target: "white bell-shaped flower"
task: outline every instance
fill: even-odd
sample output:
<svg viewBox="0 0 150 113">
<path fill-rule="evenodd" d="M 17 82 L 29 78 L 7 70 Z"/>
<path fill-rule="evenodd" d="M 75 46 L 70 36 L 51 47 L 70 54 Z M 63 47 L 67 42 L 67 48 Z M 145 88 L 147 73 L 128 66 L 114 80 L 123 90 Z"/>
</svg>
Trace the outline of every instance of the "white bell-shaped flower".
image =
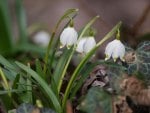
<svg viewBox="0 0 150 113">
<path fill-rule="evenodd" d="M 44 47 L 48 46 L 49 40 L 50 40 L 50 36 L 48 32 L 44 31 L 39 31 L 41 32 L 37 32 L 33 37 L 33 42 L 39 45 Z"/>
<path fill-rule="evenodd" d="M 120 58 L 123 62 L 124 60 L 125 50 L 125 46 L 122 44 L 120 40 L 116 39 L 111 42 L 107 44 L 105 51 L 106 56 L 105 60 L 107 60 L 111 58 L 111 56 L 114 60 L 115 62 L 117 58 Z"/>
<path fill-rule="evenodd" d="M 78 35 L 77 31 L 72 27 L 68 27 L 64 29 L 60 36 L 61 48 L 65 46 L 67 46 L 67 48 L 70 48 L 70 46 L 73 46 L 71 45 L 76 44 Z"/>
<path fill-rule="evenodd" d="M 85 54 L 86 52 L 86 54 L 92 50 L 94 46 L 95 47 L 96 46 L 96 42 L 93 36 L 89 37 L 88 37 L 85 42 L 83 48 Z"/>
<path fill-rule="evenodd" d="M 91 37 L 85 37 L 81 39 L 80 40 L 77 45 L 76 51 L 80 53 L 84 53 L 87 54 L 92 48 L 93 50 L 93 48 L 96 44 L 96 42 L 93 36 L 89 36 Z"/>
<path fill-rule="evenodd" d="M 86 43 L 87 38 L 85 37 L 84 37 L 80 39 L 77 45 L 76 51 L 80 53 L 83 53 L 84 52 L 83 48 L 85 41 Z"/>
</svg>

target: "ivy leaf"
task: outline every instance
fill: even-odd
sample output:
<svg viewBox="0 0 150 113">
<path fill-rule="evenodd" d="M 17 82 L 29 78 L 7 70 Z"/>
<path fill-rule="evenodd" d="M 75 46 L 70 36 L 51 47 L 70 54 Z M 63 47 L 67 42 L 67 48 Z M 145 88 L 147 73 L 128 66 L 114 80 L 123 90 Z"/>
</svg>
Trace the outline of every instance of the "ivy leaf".
<svg viewBox="0 0 150 113">
<path fill-rule="evenodd" d="M 150 74 L 149 76 L 150 70 L 150 41 L 145 41 L 141 43 L 137 46 L 137 48 L 134 52 L 135 56 L 134 54 L 134 58 L 133 61 L 128 64 L 128 73 L 130 74 L 137 73 L 137 72 L 142 74 L 144 77 L 144 79 L 150 80 Z M 128 51 L 127 54 L 128 55 L 131 51 Z"/>
<path fill-rule="evenodd" d="M 32 112 L 34 108 L 34 106 L 32 104 L 24 103 L 22 104 L 18 107 L 16 111 L 18 111 L 15 113 L 32 113 Z"/>
<path fill-rule="evenodd" d="M 35 106 L 31 105 L 33 104 L 26 103 L 21 104 L 18 108 L 17 107 L 16 113 L 56 113 L 54 111 L 48 108 L 39 108 Z"/>
<path fill-rule="evenodd" d="M 108 70 L 107 68 L 107 74 L 109 78 L 109 84 L 113 91 L 111 92 L 114 93 L 118 93 L 116 94 L 120 93 L 121 89 L 120 88 L 120 80 L 121 82 L 124 76 L 124 74 L 126 70 L 127 69 L 122 66 L 123 65 L 116 64 L 118 65 L 113 64 L 115 65 L 107 65 Z"/>
<path fill-rule="evenodd" d="M 97 87 L 94 87 L 90 88 L 90 89 L 85 97 L 85 98 L 81 103 L 79 106 L 79 108 L 80 110 L 85 112 L 88 113 L 112 113 L 112 102 L 111 95 L 109 94 L 101 88 Z"/>
</svg>

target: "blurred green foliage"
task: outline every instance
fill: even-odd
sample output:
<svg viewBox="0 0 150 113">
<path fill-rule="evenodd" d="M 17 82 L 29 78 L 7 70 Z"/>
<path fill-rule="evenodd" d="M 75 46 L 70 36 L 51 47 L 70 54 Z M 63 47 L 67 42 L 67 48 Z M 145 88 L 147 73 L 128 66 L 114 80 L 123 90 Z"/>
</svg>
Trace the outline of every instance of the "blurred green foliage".
<svg viewBox="0 0 150 113">
<path fill-rule="evenodd" d="M 13 37 L 11 29 L 13 28 L 11 28 L 12 24 L 11 26 L 11 21 L 10 14 L 8 8 L 8 1 L 6 0 L 0 0 L 0 54 L 6 55 L 12 52 L 13 48 L 13 40 L 12 42 Z"/>
</svg>

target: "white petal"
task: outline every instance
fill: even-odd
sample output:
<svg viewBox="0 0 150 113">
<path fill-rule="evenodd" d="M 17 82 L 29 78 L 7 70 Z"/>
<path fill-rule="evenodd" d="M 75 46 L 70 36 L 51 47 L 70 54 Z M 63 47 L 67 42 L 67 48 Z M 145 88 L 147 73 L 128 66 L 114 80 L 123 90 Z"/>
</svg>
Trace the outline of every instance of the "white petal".
<svg viewBox="0 0 150 113">
<path fill-rule="evenodd" d="M 77 31 L 73 28 L 70 29 L 70 34 L 67 39 L 67 45 L 71 46 L 72 45 L 76 43 L 77 42 L 77 38 L 78 36 Z"/>
<path fill-rule="evenodd" d="M 120 52 L 119 56 L 122 61 L 124 61 L 125 49 L 124 45 L 122 43 L 120 46 Z"/>
<path fill-rule="evenodd" d="M 60 41 L 63 47 L 64 46 L 65 46 L 67 42 L 67 38 L 69 34 L 68 31 L 69 33 L 69 29 L 67 28 L 65 28 L 61 34 L 60 37 Z"/>
<path fill-rule="evenodd" d="M 84 44 L 83 49 L 85 53 L 87 53 L 96 45 L 96 41 L 95 41 L 94 37 L 88 37 Z"/>
<path fill-rule="evenodd" d="M 118 48 L 114 48 L 112 55 L 113 59 L 117 59 L 118 58 L 120 53 L 120 49 Z"/>
<path fill-rule="evenodd" d="M 83 53 L 83 48 L 84 44 L 87 39 L 88 38 L 81 38 L 78 43 L 77 46 L 76 51 L 80 53 Z"/>
<path fill-rule="evenodd" d="M 106 45 L 105 53 L 107 58 L 104 60 L 108 60 L 111 56 L 115 47 L 111 41 L 110 43 L 108 43 L 107 47 Z"/>
<path fill-rule="evenodd" d="M 35 43 L 40 45 L 44 47 L 46 47 L 48 44 L 50 39 L 50 35 L 45 31 L 42 31 L 38 32 L 38 33 L 34 35 L 33 40 Z"/>
<path fill-rule="evenodd" d="M 66 46 L 70 46 L 76 43 L 78 35 L 76 31 L 73 27 L 68 27 L 64 29 L 60 36 L 60 41 L 62 45 L 63 46 L 68 45 Z"/>
<path fill-rule="evenodd" d="M 117 40 L 115 44 L 116 46 L 114 52 L 113 58 L 114 58 L 117 57 L 115 58 L 122 57 L 123 57 L 125 53 L 125 48 L 123 44 L 122 44 L 120 40 Z"/>
</svg>

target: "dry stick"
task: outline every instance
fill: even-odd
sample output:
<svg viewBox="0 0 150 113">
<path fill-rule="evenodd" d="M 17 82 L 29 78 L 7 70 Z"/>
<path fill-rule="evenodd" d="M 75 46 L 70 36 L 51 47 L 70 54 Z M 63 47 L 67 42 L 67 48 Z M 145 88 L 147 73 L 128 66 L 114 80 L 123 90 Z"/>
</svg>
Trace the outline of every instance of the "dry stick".
<svg viewBox="0 0 150 113">
<path fill-rule="evenodd" d="M 131 34 L 132 36 L 136 36 L 140 28 L 148 16 L 148 15 L 150 11 L 150 4 L 148 4 L 148 5 L 143 12 L 141 16 L 133 26 L 131 29 Z"/>
<path fill-rule="evenodd" d="M 73 113 L 73 110 L 72 105 L 70 101 L 67 101 L 66 112 L 67 113 Z"/>
</svg>

